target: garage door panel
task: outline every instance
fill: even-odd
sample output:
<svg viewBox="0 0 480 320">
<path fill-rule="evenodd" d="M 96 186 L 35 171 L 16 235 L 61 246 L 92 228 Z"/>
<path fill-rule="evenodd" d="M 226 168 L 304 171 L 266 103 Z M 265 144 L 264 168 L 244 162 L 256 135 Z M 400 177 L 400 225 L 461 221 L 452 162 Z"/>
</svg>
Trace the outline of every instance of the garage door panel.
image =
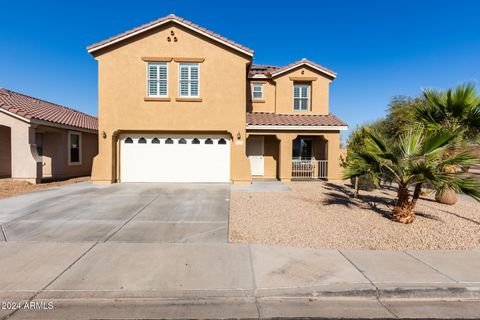
<svg viewBox="0 0 480 320">
<path fill-rule="evenodd" d="M 121 136 L 120 151 L 120 165 L 121 181 L 126 182 L 230 182 L 230 142 L 227 136 L 211 135 L 170 136 L 166 135 L 144 135 L 132 134 Z M 206 139 L 211 139 L 214 144 L 205 144 Z M 159 144 L 151 143 L 154 138 L 160 140 Z M 173 144 L 166 144 L 168 138 L 173 139 Z M 126 138 L 131 138 L 134 143 L 126 143 Z M 201 144 L 191 143 L 196 137 Z M 140 138 L 147 140 L 145 144 L 139 143 Z M 186 140 L 186 144 L 179 144 L 181 138 Z M 225 144 L 218 144 L 220 139 L 225 139 Z"/>
</svg>

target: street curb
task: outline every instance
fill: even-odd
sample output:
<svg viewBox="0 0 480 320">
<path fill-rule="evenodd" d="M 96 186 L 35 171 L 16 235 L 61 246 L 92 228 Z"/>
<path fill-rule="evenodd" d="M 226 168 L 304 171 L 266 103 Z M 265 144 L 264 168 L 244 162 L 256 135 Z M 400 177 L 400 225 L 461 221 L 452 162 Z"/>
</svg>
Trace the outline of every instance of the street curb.
<svg viewBox="0 0 480 320">
<path fill-rule="evenodd" d="M 209 290 L 181 290 L 117 291 L 106 291 L 44 290 L 37 297 L 41 299 L 143 299 L 185 299 L 208 298 L 212 299 L 219 298 L 269 298 L 273 297 L 294 298 L 361 298 L 384 299 L 480 299 L 480 286 L 445 286 L 441 287 L 413 285 L 409 287 L 406 286 L 402 287 L 393 285 L 388 287 L 376 288 L 372 286 L 361 286 L 357 289 L 348 289 L 343 285 L 338 287 L 333 287 L 281 288 L 274 289 L 266 288 L 249 289 Z M 13 293 L 0 292 L 0 298 Z"/>
</svg>

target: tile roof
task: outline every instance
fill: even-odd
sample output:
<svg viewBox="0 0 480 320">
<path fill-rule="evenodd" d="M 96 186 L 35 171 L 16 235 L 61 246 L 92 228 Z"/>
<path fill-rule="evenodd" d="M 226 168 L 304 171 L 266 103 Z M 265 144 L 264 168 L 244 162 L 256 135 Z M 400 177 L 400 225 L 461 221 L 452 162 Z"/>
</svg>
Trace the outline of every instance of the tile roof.
<svg viewBox="0 0 480 320">
<path fill-rule="evenodd" d="M 267 125 L 288 126 L 347 126 L 347 124 L 341 120 L 331 113 L 327 115 L 317 115 L 295 114 L 281 114 L 262 112 L 252 112 L 247 114 L 247 125 L 262 125 L 269 126 Z"/>
<path fill-rule="evenodd" d="M 249 77 L 250 76 L 257 74 L 262 74 L 269 75 L 273 72 L 281 68 L 281 67 L 269 65 L 252 64 L 250 67 L 249 73 Z"/>
<path fill-rule="evenodd" d="M 36 119 L 69 126 L 92 130 L 98 130 L 98 120 L 97 118 L 70 108 L 49 102 L 9 90 L 0 87 L 0 108 L 26 119 Z"/>
<path fill-rule="evenodd" d="M 333 71 L 318 64 L 307 59 L 303 58 L 303 59 L 282 67 L 278 66 L 266 65 L 252 64 L 249 71 L 249 75 L 250 77 L 256 74 L 263 74 L 269 77 L 276 74 L 294 67 L 299 66 L 303 64 L 308 64 L 336 78 L 336 73 Z"/>
<path fill-rule="evenodd" d="M 226 38 L 212 31 L 206 29 L 183 18 L 177 16 L 173 14 L 158 19 L 115 36 L 91 45 L 86 48 L 90 52 L 98 49 L 101 47 L 108 45 L 121 39 L 132 35 L 138 33 L 145 31 L 158 24 L 169 21 L 178 22 L 186 25 L 198 31 L 206 34 L 218 40 L 218 41 L 226 43 L 243 51 L 245 51 L 252 55 L 253 55 L 254 51 L 244 46 Z"/>
</svg>

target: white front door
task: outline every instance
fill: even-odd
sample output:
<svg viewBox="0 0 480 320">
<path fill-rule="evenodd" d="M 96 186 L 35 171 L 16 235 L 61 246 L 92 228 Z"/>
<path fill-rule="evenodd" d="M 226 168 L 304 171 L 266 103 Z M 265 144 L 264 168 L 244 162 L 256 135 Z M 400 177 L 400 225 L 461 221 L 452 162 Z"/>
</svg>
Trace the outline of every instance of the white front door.
<svg viewBox="0 0 480 320">
<path fill-rule="evenodd" d="M 248 139 L 246 148 L 248 157 L 250 158 L 251 174 L 253 176 L 264 176 L 264 136 L 250 136 Z"/>
<path fill-rule="evenodd" d="M 133 134 L 121 134 L 120 141 L 120 174 L 122 182 L 230 182 L 230 138 L 225 135 L 206 135 L 150 134 Z"/>
</svg>

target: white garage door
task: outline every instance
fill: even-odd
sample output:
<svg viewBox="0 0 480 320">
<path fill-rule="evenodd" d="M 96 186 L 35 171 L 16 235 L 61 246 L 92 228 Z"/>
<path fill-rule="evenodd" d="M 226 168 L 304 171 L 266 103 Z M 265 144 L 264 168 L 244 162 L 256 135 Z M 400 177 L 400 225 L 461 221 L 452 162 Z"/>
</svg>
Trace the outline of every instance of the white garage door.
<svg viewBox="0 0 480 320">
<path fill-rule="evenodd" d="M 120 135 L 120 173 L 122 182 L 230 182 L 230 141 L 227 136 L 215 135 L 165 135 L 143 134 Z"/>
</svg>

